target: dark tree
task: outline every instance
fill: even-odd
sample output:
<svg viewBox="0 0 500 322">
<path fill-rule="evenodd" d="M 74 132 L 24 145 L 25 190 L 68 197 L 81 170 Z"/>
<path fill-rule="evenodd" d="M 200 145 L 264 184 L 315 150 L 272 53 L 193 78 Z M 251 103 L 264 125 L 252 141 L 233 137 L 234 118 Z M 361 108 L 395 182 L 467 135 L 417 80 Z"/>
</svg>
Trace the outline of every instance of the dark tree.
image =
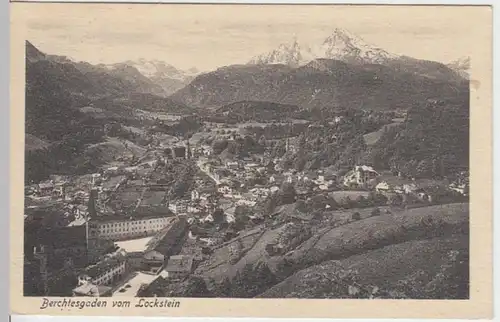
<svg viewBox="0 0 500 322">
<path fill-rule="evenodd" d="M 371 216 L 380 216 L 381 214 L 381 212 L 379 208 L 377 207 L 378 208 L 374 208 L 371 212 Z"/>
<path fill-rule="evenodd" d="M 351 218 L 353 219 L 351 220 L 357 221 L 361 220 L 361 214 L 359 212 L 355 212 L 356 213 L 353 213 Z"/>
<path fill-rule="evenodd" d="M 223 222 L 225 217 L 224 215 L 224 211 L 221 209 L 219 208 L 215 210 L 212 215 L 214 219 L 214 223 L 219 223 Z"/>
<path fill-rule="evenodd" d="M 296 198 L 296 191 L 293 184 L 285 182 L 282 186 L 279 192 L 279 201 L 281 205 L 290 204 L 295 202 Z"/>
</svg>

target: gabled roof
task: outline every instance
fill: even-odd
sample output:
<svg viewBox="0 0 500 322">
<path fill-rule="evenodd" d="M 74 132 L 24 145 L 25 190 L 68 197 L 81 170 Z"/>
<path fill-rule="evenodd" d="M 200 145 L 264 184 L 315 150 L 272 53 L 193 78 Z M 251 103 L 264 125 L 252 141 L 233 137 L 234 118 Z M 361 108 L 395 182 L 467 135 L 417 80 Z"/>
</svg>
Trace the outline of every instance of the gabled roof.
<svg viewBox="0 0 500 322">
<path fill-rule="evenodd" d="M 356 166 L 355 169 L 358 170 L 358 169 L 364 171 L 369 172 L 373 172 L 378 173 L 377 171 L 372 168 L 374 167 L 363 165 L 361 166 Z"/>
<path fill-rule="evenodd" d="M 188 227 L 187 219 L 183 218 L 175 218 L 170 225 L 163 229 L 156 235 L 153 238 L 148 244 L 145 252 L 156 251 L 166 256 L 169 254 L 170 250 L 177 242 L 179 237 L 183 235 Z"/>
<path fill-rule="evenodd" d="M 51 182 L 43 182 L 45 183 L 40 183 L 39 182 L 38 187 L 41 189 L 54 187 L 54 184 Z"/>
<path fill-rule="evenodd" d="M 106 272 L 112 268 L 117 266 L 121 264 L 126 261 L 126 257 L 124 254 L 120 253 L 116 253 L 111 257 L 106 258 L 103 260 L 94 265 L 90 266 L 86 268 L 83 274 L 87 275 L 92 278 L 95 278 L 100 275 Z"/>
<path fill-rule="evenodd" d="M 190 273 L 192 269 L 193 263 L 193 256 L 185 255 L 177 255 L 173 256 L 170 256 L 170 257 L 167 263 L 166 270 L 167 272 L 171 272 Z"/>
</svg>

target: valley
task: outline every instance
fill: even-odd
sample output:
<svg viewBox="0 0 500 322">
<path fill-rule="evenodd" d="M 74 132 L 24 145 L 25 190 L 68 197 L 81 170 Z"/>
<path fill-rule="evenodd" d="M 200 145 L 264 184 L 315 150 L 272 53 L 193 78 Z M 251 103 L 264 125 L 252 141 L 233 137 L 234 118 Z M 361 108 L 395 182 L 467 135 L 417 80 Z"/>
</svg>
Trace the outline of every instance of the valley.
<svg viewBox="0 0 500 322">
<path fill-rule="evenodd" d="M 26 42 L 25 229 L 25 295 L 47 296 L 229 297 L 234 298 L 336 298 L 465 299 L 469 297 L 469 83 L 462 60 L 446 64 L 397 55 L 368 44 L 347 31 L 338 28 L 318 46 L 303 46 L 296 40 L 239 65 L 224 66 L 202 74 L 194 69 L 184 71 L 159 60 L 140 60 L 98 66 L 40 52 L 31 42 Z"/>
</svg>

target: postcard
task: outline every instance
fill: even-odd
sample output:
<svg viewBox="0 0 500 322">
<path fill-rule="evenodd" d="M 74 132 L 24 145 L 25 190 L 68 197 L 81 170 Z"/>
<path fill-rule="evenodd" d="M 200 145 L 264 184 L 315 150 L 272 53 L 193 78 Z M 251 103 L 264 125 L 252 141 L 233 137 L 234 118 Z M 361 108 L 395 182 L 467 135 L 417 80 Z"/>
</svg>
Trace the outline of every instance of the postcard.
<svg viewBox="0 0 500 322">
<path fill-rule="evenodd" d="M 492 17 L 490 6 L 289 5 L 225 4 L 15 3 L 11 3 L 11 314 L 30 315 L 237 317 L 420 318 L 487 318 L 492 316 Z"/>
</svg>

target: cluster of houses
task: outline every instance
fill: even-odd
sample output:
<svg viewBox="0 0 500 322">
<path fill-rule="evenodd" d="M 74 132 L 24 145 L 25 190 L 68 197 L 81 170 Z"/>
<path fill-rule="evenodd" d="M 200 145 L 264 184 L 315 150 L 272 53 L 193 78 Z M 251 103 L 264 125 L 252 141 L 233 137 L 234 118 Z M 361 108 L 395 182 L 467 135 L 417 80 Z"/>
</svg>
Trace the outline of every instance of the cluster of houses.
<svg viewBox="0 0 500 322">
<path fill-rule="evenodd" d="M 44 197 L 63 198 L 65 195 L 65 190 L 67 183 L 66 181 L 47 180 L 34 185 L 27 186 L 25 189 L 27 194 L 37 197 Z"/>
<path fill-rule="evenodd" d="M 159 274 L 170 279 L 177 279 L 187 276 L 193 269 L 193 260 L 188 256 L 177 256 L 176 254 L 179 242 L 186 234 L 188 230 L 187 218 L 183 215 L 176 216 L 161 214 L 150 216 L 135 217 L 117 216 L 95 216 L 95 210 L 90 199 L 88 212 L 94 214 L 87 223 L 88 239 L 112 242 L 125 241 L 142 237 L 152 237 L 143 249 L 131 251 L 119 248 L 110 255 L 100 256 L 95 264 L 85 267 L 78 275 L 78 285 L 73 291 L 73 296 L 105 296 L 110 295 L 122 285 L 130 274 L 138 271 L 160 276 Z M 91 246 L 95 244 L 91 242 L 86 243 Z"/>
<path fill-rule="evenodd" d="M 164 148 L 156 159 L 145 162 L 139 161 L 129 166 L 114 166 L 89 176 L 86 187 L 73 187 L 73 193 L 68 193 L 68 182 L 63 180 L 52 180 L 28 187 L 30 193 L 38 197 L 69 200 L 78 199 L 89 199 L 88 205 L 73 203 L 66 208 L 67 214 L 82 219 L 81 226 L 85 233 L 70 245 L 63 243 L 66 253 L 74 248 L 77 255 L 87 254 L 88 262 L 83 266 L 73 263 L 64 266 L 65 271 L 76 271 L 79 283 L 73 290 L 73 296 L 110 296 L 119 289 L 130 273 L 139 271 L 174 279 L 182 279 L 192 273 L 195 265 L 194 257 L 190 255 L 178 255 L 179 239 L 186 237 L 204 242 L 206 246 L 213 246 L 215 238 L 190 229 L 196 223 L 215 222 L 215 212 L 222 210 L 225 223 L 235 222 L 235 209 L 239 206 L 254 206 L 279 190 L 283 183 L 294 184 L 298 194 L 331 191 L 341 189 L 361 189 L 375 191 L 382 194 L 415 195 L 420 199 L 432 202 L 436 191 L 436 180 L 416 180 L 379 172 L 367 165 L 356 165 L 342 177 L 336 172 L 325 170 L 299 172 L 292 170 L 286 171 L 280 167 L 280 160 L 263 156 L 241 159 L 214 157 L 212 147 L 203 144 L 192 146 L 188 142 Z M 199 169 L 213 181 L 215 185 L 207 186 L 197 182 L 184 198 L 169 201 L 160 196 L 156 202 L 165 206 L 156 213 L 138 215 L 138 211 L 119 215 L 97 214 L 96 205 L 99 200 L 120 191 L 121 186 L 130 185 L 139 192 L 136 200 L 132 200 L 137 209 L 145 197 L 146 188 L 153 180 L 149 180 L 159 164 L 184 159 L 194 159 Z M 110 246 L 116 242 L 146 237 L 152 237 L 142 250 L 130 251 L 119 248 L 109 253 Z M 447 190 L 464 196 L 468 195 L 468 177 L 465 173 L 460 179 L 445 184 Z M 38 251 L 35 261 L 45 262 L 57 251 L 61 252 L 57 245 L 45 247 L 43 252 Z M 291 148 L 287 142 L 287 150 Z"/>
<path fill-rule="evenodd" d="M 387 195 L 395 194 L 402 195 L 413 195 L 423 201 L 433 202 L 440 195 L 449 192 L 453 192 L 464 197 L 468 197 L 468 176 L 465 172 L 455 181 L 451 182 L 426 179 L 403 178 L 400 174 L 396 175 L 392 174 L 382 174 L 369 166 L 361 165 L 363 166 L 356 166 L 344 175 L 343 180 L 344 186 L 350 188 L 361 188 L 373 190 L 379 193 Z"/>
</svg>

